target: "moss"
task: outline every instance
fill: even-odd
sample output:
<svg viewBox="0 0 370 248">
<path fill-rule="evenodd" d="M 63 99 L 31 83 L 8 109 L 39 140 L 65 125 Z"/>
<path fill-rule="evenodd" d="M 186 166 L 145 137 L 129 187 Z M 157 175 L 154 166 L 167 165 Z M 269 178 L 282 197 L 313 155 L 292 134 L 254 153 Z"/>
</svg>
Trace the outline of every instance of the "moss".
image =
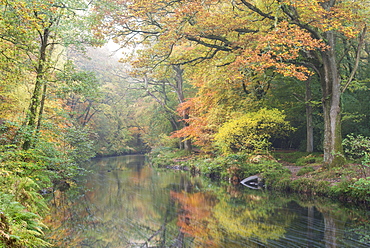
<svg viewBox="0 0 370 248">
<path fill-rule="evenodd" d="M 346 164 L 346 160 L 344 156 L 341 154 L 337 154 L 339 155 L 335 155 L 332 162 L 330 163 L 329 167 L 333 168 L 338 167 L 344 166 Z"/>
<path fill-rule="evenodd" d="M 291 181 L 290 177 L 284 177 L 279 180 L 273 181 L 270 180 L 269 182 L 266 186 L 270 189 L 281 191 L 287 191 L 287 192 L 291 191 Z"/>
<path fill-rule="evenodd" d="M 319 181 L 315 179 L 311 178 L 298 178 L 300 179 L 293 180 L 291 184 L 291 187 L 293 191 L 300 192 L 315 194 L 323 195 L 327 195 L 329 192 L 329 187 L 330 183 L 327 181 Z"/>
<path fill-rule="evenodd" d="M 276 152 L 272 152 L 272 154 L 276 159 L 288 162 L 289 163 L 296 163 L 297 160 L 302 157 L 308 156 L 311 153 L 297 151 L 295 152 L 284 152 L 274 151 Z"/>
<path fill-rule="evenodd" d="M 304 166 L 306 167 L 302 167 L 297 173 L 297 176 L 301 176 L 314 171 L 316 170 L 311 166 Z"/>
</svg>

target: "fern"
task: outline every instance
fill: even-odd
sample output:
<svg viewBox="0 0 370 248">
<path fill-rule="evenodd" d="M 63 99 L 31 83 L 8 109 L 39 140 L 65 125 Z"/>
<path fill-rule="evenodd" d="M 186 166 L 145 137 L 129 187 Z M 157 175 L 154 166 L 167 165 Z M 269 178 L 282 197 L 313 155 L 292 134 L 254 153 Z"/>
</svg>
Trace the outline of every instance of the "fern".
<svg viewBox="0 0 370 248">
<path fill-rule="evenodd" d="M 11 247 L 47 247 L 51 245 L 43 239 L 43 230 L 47 228 L 41 221 L 42 218 L 38 215 L 34 213 L 29 211 L 25 206 L 16 201 L 14 195 L 7 194 L 0 192 L 0 209 L 1 213 L 0 236 L 0 246 Z"/>
</svg>

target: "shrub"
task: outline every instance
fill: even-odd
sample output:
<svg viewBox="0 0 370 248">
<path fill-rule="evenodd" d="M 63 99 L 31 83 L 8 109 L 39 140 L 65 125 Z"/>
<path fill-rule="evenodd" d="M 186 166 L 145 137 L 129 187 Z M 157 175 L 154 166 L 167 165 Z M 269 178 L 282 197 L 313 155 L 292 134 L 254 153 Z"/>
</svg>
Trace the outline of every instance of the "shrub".
<svg viewBox="0 0 370 248">
<path fill-rule="evenodd" d="M 351 186 L 352 194 L 355 198 L 369 202 L 370 202 L 370 194 L 369 196 L 370 188 L 370 177 L 366 177 L 368 178 L 361 178 L 357 181 Z"/>
<path fill-rule="evenodd" d="M 261 171 L 261 175 L 264 179 L 266 187 L 270 188 L 279 189 L 287 189 L 290 181 L 291 171 L 280 164 L 272 161 L 268 162 L 263 163 L 263 166 Z"/>
<path fill-rule="evenodd" d="M 360 159 L 364 157 L 366 153 L 370 153 L 370 139 L 369 137 L 365 137 L 361 135 L 356 136 L 356 138 L 353 134 L 349 134 L 343 141 L 343 146 L 345 154 L 348 158 L 353 159 Z"/>
<path fill-rule="evenodd" d="M 232 154 L 227 156 L 219 156 L 213 159 L 208 158 L 200 160 L 198 160 L 196 164 L 202 173 L 214 178 L 229 178 L 234 175 L 239 174 L 246 162 L 247 156 L 244 154 Z"/>
<path fill-rule="evenodd" d="M 254 175 L 261 173 L 267 173 L 270 171 L 276 171 L 281 170 L 286 172 L 290 170 L 284 168 L 283 166 L 275 161 L 270 160 L 267 158 L 261 158 L 258 162 L 254 162 L 250 161 L 248 154 L 239 153 L 237 154 L 232 154 L 225 156 L 219 156 L 213 159 L 209 159 L 209 158 L 197 161 L 196 164 L 202 173 L 206 174 L 211 177 L 222 178 L 228 178 L 237 177 L 241 179 Z"/>
<path fill-rule="evenodd" d="M 233 152 L 253 152 L 251 151 L 259 152 L 267 150 L 271 146 L 270 138 L 277 138 L 287 136 L 289 132 L 293 130 L 289 123 L 285 119 L 285 115 L 280 111 L 276 109 L 270 110 L 262 109 L 257 112 L 252 113 L 248 113 L 237 119 L 226 123 L 220 128 L 215 136 L 215 143 L 219 150 L 220 150 L 225 154 L 229 154 Z"/>
</svg>

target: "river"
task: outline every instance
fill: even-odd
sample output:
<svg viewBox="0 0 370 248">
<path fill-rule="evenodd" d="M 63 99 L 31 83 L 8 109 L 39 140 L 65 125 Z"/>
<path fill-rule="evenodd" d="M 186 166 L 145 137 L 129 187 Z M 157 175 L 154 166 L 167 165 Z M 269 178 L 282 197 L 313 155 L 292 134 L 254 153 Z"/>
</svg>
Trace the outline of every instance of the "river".
<svg viewBox="0 0 370 248">
<path fill-rule="evenodd" d="M 241 185 L 223 184 L 201 177 L 192 177 L 187 172 L 152 168 L 146 164 L 144 156 L 135 155 L 97 159 L 86 164 L 85 168 L 91 172 L 78 178 L 76 187 L 66 192 L 55 191 L 50 201 L 51 215 L 45 219 L 50 229 L 46 236 L 58 247 L 92 247 L 96 248 L 149 247 L 274 247 L 349 247 L 353 248 L 370 247 L 370 213 L 359 207 L 347 207 L 340 203 L 317 197 L 313 198 L 302 195 L 288 195 L 260 190 L 253 190 Z"/>
</svg>

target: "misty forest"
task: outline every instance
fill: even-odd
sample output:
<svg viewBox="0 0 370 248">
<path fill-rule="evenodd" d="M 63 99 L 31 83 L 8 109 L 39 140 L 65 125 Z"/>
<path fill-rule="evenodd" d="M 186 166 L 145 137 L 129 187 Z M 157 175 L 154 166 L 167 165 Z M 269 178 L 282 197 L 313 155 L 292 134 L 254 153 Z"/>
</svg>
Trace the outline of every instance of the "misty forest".
<svg viewBox="0 0 370 248">
<path fill-rule="evenodd" d="M 124 0 L 0 0 L 0 247 L 281 247 L 303 247 L 299 243 L 274 243 L 289 236 L 288 226 L 302 216 L 322 218 L 322 234 L 316 234 L 315 221 L 307 224 L 313 231 L 306 235 L 313 243 L 304 247 L 368 247 L 370 243 L 370 218 L 367 211 L 370 200 L 370 40 L 369 30 L 370 2 L 363 0 Z M 93 199 L 99 195 L 105 198 L 96 202 L 116 201 L 114 210 L 105 208 L 104 212 L 112 216 L 123 214 L 121 207 L 131 203 L 126 212 L 158 218 L 158 223 L 147 219 L 137 223 L 128 217 L 114 228 L 96 233 L 72 231 L 74 225 L 84 230 L 103 223 L 105 219 L 83 220 L 81 216 L 94 216 L 66 201 L 68 197 L 76 197 L 83 183 L 87 188 L 98 181 L 103 170 L 107 180 L 115 174 L 114 187 L 101 183 L 97 190 L 84 194 Z M 282 219 L 283 206 L 291 206 L 293 200 L 273 194 L 302 194 L 307 198 L 319 196 L 325 199 L 319 203 L 294 199 L 301 212 Z M 80 222 L 63 230 L 64 239 L 54 233 L 66 219 Z M 240 182 L 247 178 L 257 179 L 249 185 L 260 189 L 248 192 Z M 359 207 L 361 211 L 338 209 L 341 204 Z M 148 193 L 140 199 L 134 197 L 137 189 L 133 185 Z M 117 236 L 112 229 L 131 230 L 121 236 Z M 326 201 L 339 200 L 335 208 Z M 166 203 L 166 211 L 156 205 Z M 96 206 L 85 199 L 84 204 Z M 328 230 L 338 230 L 334 236 Z"/>
</svg>

